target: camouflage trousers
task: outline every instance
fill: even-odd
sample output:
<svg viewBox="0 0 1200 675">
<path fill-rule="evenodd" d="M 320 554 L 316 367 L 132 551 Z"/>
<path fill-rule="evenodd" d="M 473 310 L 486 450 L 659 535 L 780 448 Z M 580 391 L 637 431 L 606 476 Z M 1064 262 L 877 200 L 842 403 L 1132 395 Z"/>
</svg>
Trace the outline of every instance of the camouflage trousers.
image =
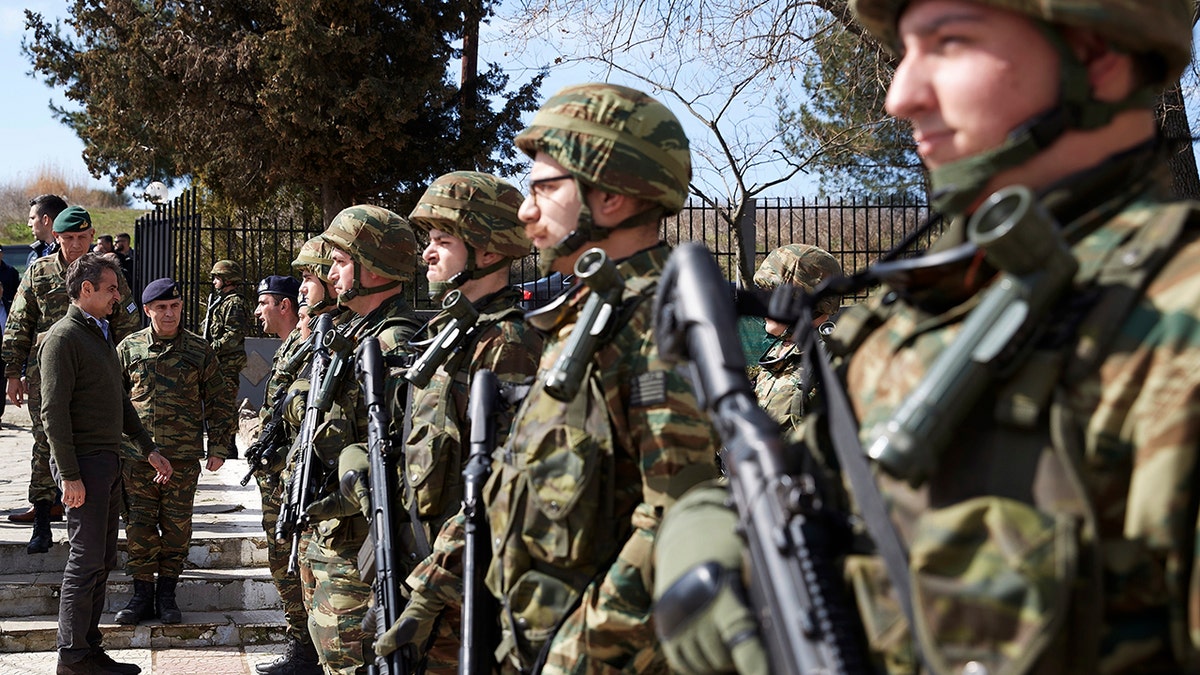
<svg viewBox="0 0 1200 675">
<path fill-rule="evenodd" d="M 50 465 L 50 449 L 40 413 L 41 397 L 38 370 L 34 364 L 30 363 L 27 368 L 26 381 L 29 387 L 26 399 L 26 403 L 31 419 L 31 428 L 33 436 L 30 483 L 28 491 L 28 498 L 30 502 L 44 501 L 57 502 L 61 493 L 51 474 Z"/>
<path fill-rule="evenodd" d="M 240 374 L 248 361 L 243 353 L 240 359 L 233 357 L 229 357 L 219 358 L 219 369 L 222 379 L 227 383 L 229 395 L 232 397 L 234 410 L 236 410 L 240 404 L 239 394 L 240 382 Z"/>
<path fill-rule="evenodd" d="M 191 539 L 194 498 L 196 493 L 201 466 L 198 460 L 172 460 L 173 476 L 167 484 L 154 483 L 156 472 L 148 462 L 124 458 L 121 471 L 127 508 L 125 528 L 129 558 L 126 565 L 126 572 L 136 580 L 153 581 L 156 574 L 160 577 L 177 578 L 181 575 Z"/>
<path fill-rule="evenodd" d="M 425 665 L 424 672 L 432 674 L 438 673 L 448 675 L 457 675 L 460 658 L 462 627 L 462 610 L 461 605 L 449 605 L 442 611 L 437 620 L 437 628 L 431 645 L 425 656 Z"/>
<path fill-rule="evenodd" d="M 262 522 L 267 541 L 268 565 L 275 585 L 282 601 L 288 638 L 300 642 L 308 642 L 310 638 L 307 624 L 308 618 L 303 596 L 301 580 L 297 576 L 287 575 L 287 559 L 290 553 L 290 541 L 280 541 L 275 538 L 275 530 L 281 508 L 282 492 L 282 482 L 277 475 L 259 472 L 255 474 L 261 492 L 263 517 Z"/>
<path fill-rule="evenodd" d="M 550 675 L 579 675 L 595 673 L 613 673 L 668 674 L 669 669 L 654 629 L 651 610 L 652 606 L 653 576 L 652 555 L 657 519 L 642 512 L 650 508 L 642 504 L 634 516 L 635 530 L 606 574 L 586 587 L 580 604 L 567 618 L 552 640 L 543 673 Z"/>
<path fill-rule="evenodd" d="M 371 586 L 361 580 L 357 567 L 357 557 L 361 541 L 351 537 L 330 539 L 314 530 L 307 535 L 308 543 L 304 556 L 311 573 L 311 578 L 303 578 L 308 609 L 308 629 L 328 675 L 353 675 L 366 672 L 365 663 L 373 657 L 368 646 L 373 636 L 369 636 L 362 627 L 372 592 Z"/>
</svg>

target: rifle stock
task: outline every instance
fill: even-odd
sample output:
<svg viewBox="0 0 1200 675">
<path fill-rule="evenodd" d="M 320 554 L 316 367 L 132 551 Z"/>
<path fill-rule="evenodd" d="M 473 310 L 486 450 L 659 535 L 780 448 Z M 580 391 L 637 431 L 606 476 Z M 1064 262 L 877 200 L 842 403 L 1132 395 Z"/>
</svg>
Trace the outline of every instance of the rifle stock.
<svg viewBox="0 0 1200 675">
<path fill-rule="evenodd" d="M 370 504 L 370 532 L 374 553 L 374 572 L 372 583 L 375 598 L 376 624 L 376 639 L 399 620 L 405 601 L 401 591 L 401 567 L 394 543 L 398 541 L 395 517 L 392 511 L 393 497 L 399 494 L 397 465 L 398 455 L 388 432 L 391 422 L 385 386 L 385 365 L 377 337 L 364 337 L 360 341 L 356 354 L 356 371 L 362 388 L 367 414 Z M 368 672 L 394 675 L 407 675 L 409 667 L 403 650 L 397 650 L 386 656 L 378 656 Z"/>
<path fill-rule="evenodd" d="M 464 578 L 462 613 L 462 635 L 459 675 L 482 675 L 493 672 L 495 664 L 494 651 L 499 639 L 496 623 L 498 612 L 497 602 L 483 583 L 491 560 L 490 529 L 483 500 L 484 487 L 491 474 L 492 453 L 495 447 L 496 417 L 500 403 L 499 382 L 493 371 L 484 369 L 474 374 L 468 401 L 468 417 L 470 424 L 469 455 L 463 472 L 464 484 L 463 510 L 465 515 Z"/>
<path fill-rule="evenodd" d="M 835 561 L 840 554 L 834 520 L 820 500 L 815 476 L 801 470 L 799 453 L 789 453 L 778 436 L 776 424 L 759 408 L 745 370 L 745 359 L 734 329 L 737 317 L 727 285 L 715 261 L 701 244 L 683 244 L 674 252 L 663 274 L 656 300 L 656 337 L 664 359 L 690 359 L 699 401 L 710 413 L 726 449 L 730 488 L 740 518 L 752 565 L 750 595 L 772 671 L 776 673 L 869 673 L 856 615 L 845 594 Z"/>
</svg>

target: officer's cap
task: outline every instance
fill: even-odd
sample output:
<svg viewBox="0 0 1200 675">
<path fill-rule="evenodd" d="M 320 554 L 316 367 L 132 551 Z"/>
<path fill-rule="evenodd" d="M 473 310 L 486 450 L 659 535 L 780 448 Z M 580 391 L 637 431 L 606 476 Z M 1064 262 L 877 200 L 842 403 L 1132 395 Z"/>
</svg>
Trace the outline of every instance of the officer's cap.
<svg viewBox="0 0 1200 675">
<path fill-rule="evenodd" d="M 63 210 L 55 219 L 53 225 L 53 231 L 56 233 L 83 232 L 91 229 L 92 225 L 90 214 L 83 208 L 79 206 L 72 206 Z"/>
<path fill-rule="evenodd" d="M 269 294 L 291 299 L 295 301 L 299 294 L 299 289 L 300 283 L 295 277 L 282 275 L 271 275 L 261 280 L 257 287 L 258 295 Z"/>
<path fill-rule="evenodd" d="M 180 298 L 181 294 L 178 285 L 173 279 L 167 278 L 160 278 L 149 283 L 142 292 L 141 300 L 143 305 L 160 300 L 168 300 Z"/>
</svg>

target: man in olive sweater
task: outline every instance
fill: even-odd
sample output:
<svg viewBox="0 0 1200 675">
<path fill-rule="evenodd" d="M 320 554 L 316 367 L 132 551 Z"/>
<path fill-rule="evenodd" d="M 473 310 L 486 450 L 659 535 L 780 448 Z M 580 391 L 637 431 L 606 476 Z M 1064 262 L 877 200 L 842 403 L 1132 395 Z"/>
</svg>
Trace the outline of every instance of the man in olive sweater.
<svg viewBox="0 0 1200 675">
<path fill-rule="evenodd" d="M 40 348 L 42 414 L 51 452 L 52 472 L 62 491 L 70 550 L 62 581 L 57 642 L 59 657 L 56 674 L 110 673 L 135 674 L 141 671 L 136 665 L 117 663 L 103 651 L 99 621 L 103 610 L 108 573 L 116 566 L 118 523 L 120 508 L 120 445 L 122 432 L 134 441 L 157 472 L 155 481 L 166 484 L 172 474 L 171 464 L 156 448 L 124 391 L 122 373 L 106 318 L 120 298 L 118 281 L 119 265 L 101 255 L 89 253 L 74 261 L 65 274 L 70 304 L 66 316 L 49 329 Z M 120 418 L 122 426 L 112 423 Z"/>
</svg>

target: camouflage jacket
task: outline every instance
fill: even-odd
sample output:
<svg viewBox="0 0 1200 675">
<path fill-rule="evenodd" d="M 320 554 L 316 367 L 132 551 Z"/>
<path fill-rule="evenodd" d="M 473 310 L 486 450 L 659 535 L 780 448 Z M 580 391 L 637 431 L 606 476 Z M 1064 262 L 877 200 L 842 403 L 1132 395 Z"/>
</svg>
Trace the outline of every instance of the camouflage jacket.
<svg viewBox="0 0 1200 675">
<path fill-rule="evenodd" d="M 791 431 L 798 427 L 803 416 L 810 403 L 812 391 L 805 392 L 805 384 L 803 380 L 802 355 L 792 342 L 778 341 L 769 348 L 761 362 L 767 363 L 759 369 L 754 381 L 755 394 L 759 404 L 784 430 Z"/>
<path fill-rule="evenodd" d="M 299 328 L 296 328 L 284 338 L 274 354 L 272 362 L 272 368 L 264 394 L 264 400 L 260 413 L 260 419 L 265 422 L 270 415 L 276 393 L 282 389 L 286 392 L 287 388 L 300 376 L 302 371 L 309 361 L 302 352 L 308 349 L 308 343 L 302 340 Z"/>
<path fill-rule="evenodd" d="M 364 337 L 376 337 L 388 368 L 385 395 L 386 399 L 393 402 L 391 413 L 392 437 L 398 437 L 403 420 L 402 373 L 408 352 L 409 339 L 422 325 L 416 314 L 400 294 L 396 294 L 366 316 L 341 314 L 342 319 L 336 322 L 336 329 L 355 346 Z M 318 453 L 334 467 L 338 456 L 347 445 L 367 442 L 367 418 L 360 385 L 355 378 L 354 354 L 352 347 L 342 367 L 333 407 L 317 430 L 316 446 Z M 334 518 L 318 522 L 314 528 L 319 541 L 324 545 L 339 549 L 355 548 L 365 540 L 367 529 L 365 517 L 361 513 L 342 518 Z M 339 489 L 337 471 L 331 471 L 321 488 L 319 496 L 328 495 Z M 296 380 L 306 385 L 302 378 Z"/>
<path fill-rule="evenodd" d="M 36 375 L 36 348 L 50 326 L 66 315 L 69 304 L 65 280 L 66 266 L 61 251 L 36 259 L 26 271 L 18 287 L 5 329 L 0 356 L 5 365 L 5 377 L 22 377 L 28 362 Z M 122 275 L 117 275 L 121 300 L 109 319 L 114 340 L 119 341 L 140 327 L 140 312 Z"/>
<path fill-rule="evenodd" d="M 990 672 L 1078 673 L 1177 672 L 1196 667 L 1200 634 L 1200 572 L 1194 555 L 1200 498 L 1197 458 L 1200 431 L 1200 205 L 1169 203 L 1170 179 L 1162 158 L 1144 147 L 1057 186 L 1042 201 L 1062 225 L 1080 267 L 1067 300 L 1052 315 L 1054 324 L 1016 371 L 989 387 L 955 430 L 930 479 L 914 487 L 881 471 L 876 479 L 908 550 L 921 649 L 935 670 L 960 671 L 973 660 Z M 867 444 L 872 427 L 886 420 L 917 385 L 934 359 L 952 343 L 980 292 L 956 304 L 924 305 L 920 288 L 898 296 L 886 289 L 839 320 L 829 348 L 843 357 L 846 386 Z M 853 557 L 847 563 L 869 641 L 893 672 L 914 672 L 908 634 L 878 560 Z M 1121 277 L 1156 251 L 1166 262 L 1139 290 Z M 1132 308 L 1112 313 L 1109 300 L 1121 297 L 1131 289 Z M 938 247 L 962 240 L 962 223 L 954 223 Z M 1169 223 L 1185 223 L 1179 236 L 1157 235 Z"/>
<path fill-rule="evenodd" d="M 663 243 L 634 255 L 617 265 L 625 284 L 621 305 L 612 334 L 593 354 L 586 378 L 574 400 L 564 403 L 544 392 L 543 377 L 565 346 L 588 291 L 582 287 L 557 328 L 547 335 L 536 382 L 519 409 L 507 444 L 498 450 L 485 496 L 493 537 L 493 557 L 487 578 L 488 587 L 507 609 L 502 612 L 506 646 L 528 666 L 558 620 L 570 610 L 593 579 L 604 575 L 619 555 L 640 570 L 643 581 L 653 576 L 647 543 L 652 542 L 663 512 L 691 486 L 716 476 L 715 454 L 719 444 L 708 417 L 700 408 L 689 381 L 660 358 L 652 334 L 652 298 L 670 249 Z M 649 613 L 648 596 L 641 599 L 623 598 L 623 608 L 591 607 L 594 612 Z M 596 640 L 605 630 L 603 625 L 590 626 Z M 645 600 L 646 607 L 628 606 Z"/>
<path fill-rule="evenodd" d="M 182 329 L 174 339 L 159 339 L 148 326 L 126 338 L 117 347 L 126 389 L 143 425 L 168 459 L 184 461 L 203 459 L 207 456 L 226 458 L 235 430 L 232 402 L 218 368 L 218 361 L 200 335 Z M 126 443 L 127 456 L 136 456 L 136 451 Z M 204 435 L 208 431 L 208 449 L 206 454 Z"/>
<path fill-rule="evenodd" d="M 542 345 L 542 336 L 524 323 L 519 314 L 514 318 L 501 319 L 483 331 L 472 347 L 470 357 L 447 363 L 455 372 L 441 368 L 427 387 L 414 392 L 414 419 L 406 448 L 409 480 L 422 506 L 421 515 L 441 516 L 447 510 L 461 512 L 443 526 L 441 518 L 429 525 L 435 553 L 418 565 L 409 581 L 409 585 L 419 585 L 448 602 L 457 602 L 462 592 L 461 556 L 465 522 L 461 516 L 462 471 L 469 434 L 467 408 L 470 378 L 481 369 L 493 370 L 503 386 L 525 384 L 535 373 Z M 481 313 L 476 326 L 492 321 L 514 308 L 521 295 L 514 289 L 506 290 L 482 299 L 475 307 Z M 513 416 L 511 410 L 502 410 L 496 421 L 496 445 L 501 446 L 507 439 Z M 439 470 L 437 494 L 422 488 L 430 483 L 434 466 Z M 445 324 L 440 315 L 430 322 L 431 327 Z"/>
<path fill-rule="evenodd" d="M 405 443 L 405 466 L 402 474 L 417 502 L 419 516 L 430 528 L 430 539 L 435 535 L 446 518 L 458 510 L 462 497 L 462 472 L 469 435 L 467 408 L 470 380 L 481 369 L 493 370 L 502 384 L 525 384 L 535 373 L 542 340 L 535 330 L 526 327 L 517 305 L 522 295 L 513 287 L 478 300 L 474 307 L 480 314 L 475 324 L 480 330 L 472 342 L 465 344 L 440 367 L 427 386 L 412 392 L 411 430 Z M 512 417 L 511 411 L 503 411 L 496 424 L 498 446 L 506 440 Z M 447 319 L 440 314 L 429 323 L 430 334 L 436 335 Z M 400 504 L 400 508 L 409 509 L 409 504 Z"/>
<path fill-rule="evenodd" d="M 210 303 L 205 316 L 203 335 L 221 361 L 244 365 L 246 358 L 244 346 L 245 338 L 249 331 L 250 322 L 245 299 L 240 295 L 240 285 L 231 290 L 210 295 Z"/>
</svg>

